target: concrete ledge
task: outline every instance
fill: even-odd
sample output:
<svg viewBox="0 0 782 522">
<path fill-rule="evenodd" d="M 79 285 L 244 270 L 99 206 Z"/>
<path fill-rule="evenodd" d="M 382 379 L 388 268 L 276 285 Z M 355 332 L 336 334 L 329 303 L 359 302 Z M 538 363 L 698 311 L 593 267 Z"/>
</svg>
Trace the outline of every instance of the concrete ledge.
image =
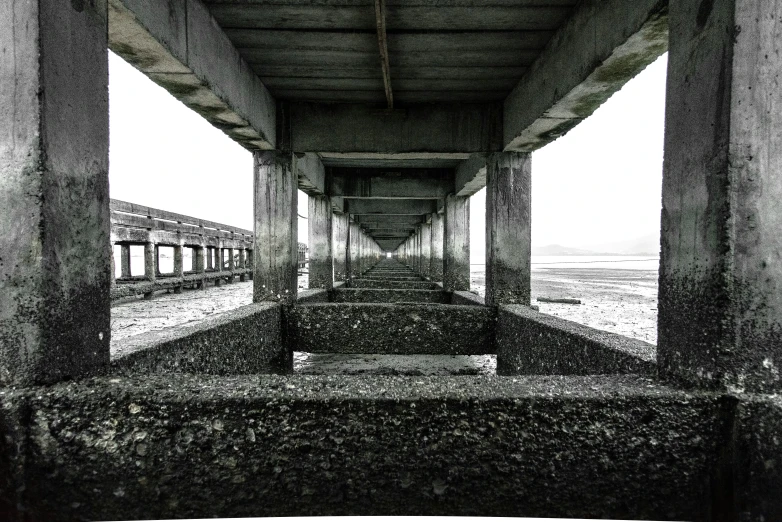
<svg viewBox="0 0 782 522">
<path fill-rule="evenodd" d="M 432 290 L 436 290 L 437 288 L 436 284 L 428 281 L 396 281 L 380 280 L 360 279 L 352 279 L 349 283 L 350 288 L 371 288 L 394 289 L 409 289 Z"/>
<path fill-rule="evenodd" d="M 656 347 L 642 341 L 594 329 L 580 324 L 537 312 L 523 305 L 500 306 L 497 324 L 498 374 L 505 375 L 535 374 L 580 375 L 626 373 L 651 374 L 656 372 Z"/>
<path fill-rule="evenodd" d="M 0 388 L 0 444 L 15 448 L 26 458 L 0 460 L 0 477 L 14 476 L 23 488 L 0 491 L 0 505 L 11 506 L 8 519 L 47 520 L 118 520 L 270 516 L 355 515 L 442 515 L 684 520 L 706 520 L 713 501 L 709 493 L 710 466 L 724 440 L 719 399 L 711 395 L 686 393 L 630 377 L 522 377 L 514 379 L 477 377 L 325 377 L 145 375 L 134 378 L 106 378 L 17 391 Z"/>
<path fill-rule="evenodd" d="M 113 347 L 111 367 L 118 372 L 167 373 L 197 373 L 223 375 L 278 372 L 290 370 L 281 336 L 281 317 L 279 305 L 271 303 L 255 303 L 208 318 L 195 324 L 188 324 L 146 334 L 130 337 Z"/>
<path fill-rule="evenodd" d="M 451 295 L 451 299 L 450 304 L 457 305 L 473 305 L 484 306 L 485 302 L 484 298 L 478 295 L 468 291 L 454 291 Z"/>
<path fill-rule="evenodd" d="M 330 301 L 329 296 L 329 292 L 324 289 L 309 289 L 305 290 L 298 291 L 296 303 L 298 304 L 311 303 L 326 303 Z"/>
<path fill-rule="evenodd" d="M 437 354 L 442 355 L 478 355 L 494 353 L 494 331 L 495 321 L 491 310 L 474 307 L 432 304 L 366 304 L 332 303 L 298 306 L 292 310 L 288 324 L 292 350 L 313 353 Z"/>
<path fill-rule="evenodd" d="M 332 293 L 332 302 L 339 303 L 400 303 L 404 302 L 409 303 L 432 303 L 449 304 L 449 295 L 441 290 L 394 289 L 345 288 L 336 290 Z"/>
</svg>

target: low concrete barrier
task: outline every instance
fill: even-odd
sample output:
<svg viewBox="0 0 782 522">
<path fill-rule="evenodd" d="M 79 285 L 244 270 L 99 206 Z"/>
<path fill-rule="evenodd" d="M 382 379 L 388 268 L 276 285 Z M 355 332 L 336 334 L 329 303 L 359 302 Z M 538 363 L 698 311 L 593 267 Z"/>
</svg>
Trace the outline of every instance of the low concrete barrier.
<svg viewBox="0 0 782 522">
<path fill-rule="evenodd" d="M 24 390 L 0 389 L 0 506 L 11 506 L 10 515 L 22 510 L 26 520 L 103 520 L 336 515 L 442 515 L 684 520 L 706 520 L 720 491 L 709 491 L 715 454 L 731 446 L 718 397 L 701 393 L 688 393 L 629 376 L 488 378 L 482 377 L 324 377 L 147 375 L 132 378 L 110 377 Z M 766 498 L 779 508 L 778 489 Z"/>
<path fill-rule="evenodd" d="M 422 303 L 435 303 L 446 304 L 450 302 L 450 298 L 449 294 L 440 290 L 396 289 L 345 288 L 333 291 L 332 296 L 332 302 L 371 303 L 400 303 L 404 302 L 413 303 L 417 302 Z"/>
<path fill-rule="evenodd" d="M 113 347 L 111 364 L 114 371 L 154 373 L 197 373 L 223 375 L 285 372 L 291 369 L 281 336 L 281 310 L 279 305 L 272 303 L 256 303 L 210 317 L 195 324 L 188 324 L 130 337 Z"/>
<path fill-rule="evenodd" d="M 499 306 L 497 325 L 497 372 L 501 375 L 539 374 L 560 375 L 581 375 L 625 373 L 652 374 L 656 372 L 656 347 L 642 341 L 595 329 L 580 324 L 537 312 L 523 305 Z"/>
<path fill-rule="evenodd" d="M 432 282 L 424 281 L 394 281 L 382 280 L 360 279 L 354 279 L 349 282 L 349 287 L 354 288 L 372 288 L 395 289 L 412 289 L 433 290 L 437 289 L 437 284 Z"/>
<path fill-rule="evenodd" d="M 294 351 L 317 353 L 432 354 L 453 355 L 477 355 L 494 353 L 494 315 L 488 308 L 434 304 L 390 304 L 330 303 L 296 306 L 291 309 L 288 324 L 290 330 L 289 337 Z"/>
<path fill-rule="evenodd" d="M 485 300 L 481 296 L 468 291 L 454 291 L 451 295 L 450 303 L 454 305 L 466 305 L 481 306 L 485 305 Z"/>
<path fill-rule="evenodd" d="M 305 290 L 300 290 L 297 295 L 296 304 L 318 303 L 325 303 L 330 301 L 328 291 L 324 289 L 309 289 Z"/>
</svg>

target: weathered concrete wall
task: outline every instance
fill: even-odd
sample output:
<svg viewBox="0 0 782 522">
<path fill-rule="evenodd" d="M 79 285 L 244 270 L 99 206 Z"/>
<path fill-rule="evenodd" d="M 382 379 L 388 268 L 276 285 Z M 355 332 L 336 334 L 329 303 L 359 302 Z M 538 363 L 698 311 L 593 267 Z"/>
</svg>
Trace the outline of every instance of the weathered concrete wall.
<svg viewBox="0 0 782 522">
<path fill-rule="evenodd" d="M 779 109 L 782 90 L 778 75 L 782 67 L 782 25 L 778 24 L 779 3 L 767 0 L 722 0 L 710 3 L 690 0 L 670 4 L 670 48 L 667 96 L 659 297 L 659 363 L 665 376 L 704 386 L 766 392 L 782 390 L 782 222 L 782 113 Z"/>
<path fill-rule="evenodd" d="M 200 0 L 163 0 L 151 2 L 144 0 L 109 0 L 109 47 L 145 74 L 152 80 L 249 150 L 265 150 L 274 148 L 276 143 L 276 102 L 256 75 L 242 58 Z"/>
<path fill-rule="evenodd" d="M 111 265 L 108 178 L 108 110 L 107 1 L 69 2 L 50 0 L 5 0 L 0 7 L 0 186 L 0 385 L 41 383 L 93 374 L 109 363 Z"/>
<path fill-rule="evenodd" d="M 116 345 L 112 351 L 112 368 L 115 372 L 128 373 L 192 373 L 224 375 L 288 372 L 286 352 L 281 335 L 281 310 L 279 305 L 272 303 L 259 303 L 245 306 L 207 318 L 194 324 L 189 324 L 131 337 Z"/>
<path fill-rule="evenodd" d="M 438 303 L 445 304 L 449 303 L 449 295 L 440 290 L 396 289 L 378 288 L 380 289 L 360 288 L 343 288 L 334 291 L 332 294 L 332 302 L 343 303 L 406 303 L 417 302 Z"/>
<path fill-rule="evenodd" d="M 333 303 L 324 305 L 297 306 L 292 310 L 289 322 L 291 346 L 294 351 L 318 353 L 366 353 L 480 355 L 494 352 L 494 317 L 490 309 L 432 304 L 361 304 Z"/>
<path fill-rule="evenodd" d="M 502 375 L 538 374 L 543 375 L 588 375 L 621 373 L 656 374 L 655 355 L 655 346 L 642 341 L 587 327 L 580 324 L 537 312 L 524 305 L 504 305 L 499 308 L 496 333 L 497 345 L 497 373 Z"/>
<path fill-rule="evenodd" d="M 591 114 L 604 102 L 627 82 L 666 51 L 668 43 L 666 0 L 584 0 L 567 22 L 558 30 L 541 55 L 533 64 L 504 102 L 504 151 L 533 151 L 562 136 Z"/>
<path fill-rule="evenodd" d="M 9 519 L 60 520 L 110 520 L 311 515 L 447 515 L 559 517 L 673 520 L 702 520 L 712 501 L 708 488 L 712 456 L 723 443 L 720 399 L 704 394 L 682 392 L 630 377 L 519 377 L 512 380 L 475 377 L 444 378 L 263 376 L 232 377 L 147 375 L 136 378 L 115 377 L 21 391 L 0 390 L 0 443 L 26 457 L 0 452 L 0 482 L 25 486 L 0 491 L 1 504 L 12 509 Z M 19 430 L 21 419 L 29 429 Z"/>
</svg>

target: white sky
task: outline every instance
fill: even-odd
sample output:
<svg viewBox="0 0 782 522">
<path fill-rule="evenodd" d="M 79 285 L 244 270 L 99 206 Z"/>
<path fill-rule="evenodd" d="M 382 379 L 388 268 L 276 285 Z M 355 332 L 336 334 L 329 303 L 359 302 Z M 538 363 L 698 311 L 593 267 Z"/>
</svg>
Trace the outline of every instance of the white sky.
<svg viewBox="0 0 782 522">
<path fill-rule="evenodd" d="M 567 135 L 532 155 L 532 240 L 534 245 L 560 244 L 581 247 L 658 233 L 660 219 L 666 66 L 667 54 L 655 62 Z M 253 178 L 251 154 L 114 54 L 109 52 L 110 136 L 110 195 L 114 198 L 250 229 L 253 221 Z M 471 200 L 471 246 L 473 262 L 481 262 L 484 249 L 485 189 Z M 299 192 L 299 214 L 307 216 L 307 196 Z M 306 242 L 307 231 L 306 220 L 300 219 L 299 240 Z"/>
</svg>

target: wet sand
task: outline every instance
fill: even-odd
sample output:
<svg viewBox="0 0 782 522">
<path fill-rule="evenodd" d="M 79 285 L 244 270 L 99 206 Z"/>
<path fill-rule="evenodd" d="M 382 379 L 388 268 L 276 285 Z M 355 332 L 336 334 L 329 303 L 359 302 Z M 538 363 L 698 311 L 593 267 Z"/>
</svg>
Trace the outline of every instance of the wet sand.
<svg viewBox="0 0 782 522">
<path fill-rule="evenodd" d="M 621 268 L 559 268 L 547 267 L 532 270 L 532 303 L 540 307 L 541 312 L 599 329 L 657 344 L 657 298 L 658 274 L 656 270 L 640 270 Z M 485 291 L 485 268 L 477 265 L 471 273 L 471 289 L 483 297 Z M 581 299 L 582 304 L 578 305 L 537 302 L 538 297 Z"/>
</svg>

